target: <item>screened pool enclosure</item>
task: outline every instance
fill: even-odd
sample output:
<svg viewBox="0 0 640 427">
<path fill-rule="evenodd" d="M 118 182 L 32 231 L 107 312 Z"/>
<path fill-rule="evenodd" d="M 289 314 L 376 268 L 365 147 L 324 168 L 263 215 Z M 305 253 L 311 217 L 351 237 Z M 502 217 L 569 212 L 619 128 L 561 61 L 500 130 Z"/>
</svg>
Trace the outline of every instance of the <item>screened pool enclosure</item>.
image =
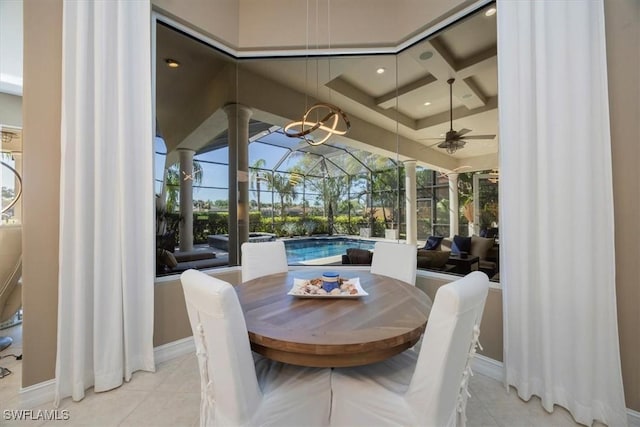
<svg viewBox="0 0 640 427">
<path fill-rule="evenodd" d="M 396 159 L 347 146 L 338 142 L 331 142 L 318 146 L 311 146 L 304 141 L 285 136 L 281 128 L 251 120 L 248 151 L 249 163 L 249 185 L 250 231 L 272 233 L 278 236 L 323 235 L 345 234 L 366 237 L 385 237 L 385 230 L 398 230 L 398 238 L 404 237 L 404 165 Z M 228 190 L 228 149 L 226 130 L 194 156 L 193 187 L 194 243 L 206 243 L 208 234 L 227 234 Z M 430 235 L 449 235 L 449 193 L 447 177 L 431 170 L 417 166 L 418 208 L 418 239 L 424 239 Z M 164 196 L 169 228 L 179 220 L 180 180 L 178 164 L 169 165 L 165 173 L 166 149 L 161 138 L 156 139 L 156 193 Z"/>
</svg>

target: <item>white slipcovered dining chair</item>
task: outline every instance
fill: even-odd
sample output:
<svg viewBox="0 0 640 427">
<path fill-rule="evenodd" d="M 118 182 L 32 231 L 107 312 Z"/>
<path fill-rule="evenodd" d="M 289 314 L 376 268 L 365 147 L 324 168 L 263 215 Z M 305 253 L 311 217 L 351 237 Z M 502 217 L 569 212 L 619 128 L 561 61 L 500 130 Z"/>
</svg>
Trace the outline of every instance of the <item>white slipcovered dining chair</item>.
<svg viewBox="0 0 640 427">
<path fill-rule="evenodd" d="M 468 381 L 471 374 L 470 366 L 478 340 L 480 323 L 488 291 L 489 279 L 483 272 L 473 272 L 463 278 L 439 288 L 428 321 L 420 351 L 411 349 L 383 362 L 356 368 L 335 369 L 332 374 L 332 403 L 331 426 L 387 426 L 391 425 L 452 427 L 466 424 L 465 411 Z"/>
<path fill-rule="evenodd" d="M 241 245 L 242 259 L 241 264 L 242 266 L 242 281 L 245 282 L 257 278 L 272 274 L 280 273 L 288 271 L 288 266 L 284 242 L 280 241 L 275 241 L 271 242 L 264 242 L 254 243 L 246 242 Z"/>
<path fill-rule="evenodd" d="M 417 262 L 417 249 L 415 245 L 387 242 L 376 242 L 374 248 L 371 269 L 371 273 L 382 275 L 394 278 L 415 286 Z"/>
<path fill-rule="evenodd" d="M 255 361 L 251 351 L 244 317 L 235 291 L 230 284 L 195 270 L 186 270 L 181 277 L 189 319 L 195 339 L 201 378 L 201 403 L 200 426 L 315 426 L 328 425 L 331 399 L 330 370 L 294 366 L 272 361 L 257 355 Z"/>
</svg>

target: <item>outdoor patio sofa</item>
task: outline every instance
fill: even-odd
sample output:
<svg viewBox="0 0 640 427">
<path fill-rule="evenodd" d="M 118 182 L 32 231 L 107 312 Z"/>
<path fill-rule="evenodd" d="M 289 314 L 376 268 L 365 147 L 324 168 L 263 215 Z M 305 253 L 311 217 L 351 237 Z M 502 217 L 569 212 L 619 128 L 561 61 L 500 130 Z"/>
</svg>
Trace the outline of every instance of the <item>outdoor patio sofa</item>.
<svg viewBox="0 0 640 427">
<path fill-rule="evenodd" d="M 466 245 L 461 250 L 467 252 L 471 256 L 478 256 L 480 260 L 479 263 L 480 271 L 485 272 L 490 278 L 499 272 L 499 247 L 494 238 L 487 238 L 474 235 L 470 237 L 454 236 L 454 239 L 446 238 L 442 238 L 440 243 L 430 249 L 419 249 L 419 257 L 421 252 L 443 252 L 456 253 L 460 251 L 460 248 L 454 248 L 454 241 L 461 242 L 461 246 Z M 425 246 L 429 246 L 429 238 Z"/>
<path fill-rule="evenodd" d="M 207 249 L 203 249 L 179 252 L 181 251 L 171 252 L 162 248 L 158 248 L 156 258 L 156 275 L 176 274 L 191 269 L 201 269 L 214 267 L 227 264 L 227 259 L 223 260 L 216 258 L 216 254 L 212 251 Z"/>
<path fill-rule="evenodd" d="M 447 263 L 449 256 L 449 252 L 439 251 L 425 251 L 418 249 L 417 260 L 417 268 L 444 272 L 450 271 L 455 267 Z M 372 261 L 373 252 L 366 249 L 350 248 L 346 252 L 346 254 L 342 256 L 342 265 L 371 265 Z"/>
<path fill-rule="evenodd" d="M 452 253 L 456 253 L 459 251 L 453 248 L 453 243 L 455 239 L 460 241 L 464 240 L 469 246 L 465 248 L 469 255 L 479 257 L 479 269 L 491 277 L 499 273 L 499 247 L 493 238 L 487 238 L 475 236 L 457 239 L 462 236 L 455 236 L 454 239 L 447 238 L 436 238 L 437 244 L 427 249 L 428 243 L 422 248 L 417 248 L 417 268 L 435 271 L 446 272 L 451 272 L 456 267 L 448 263 L 449 257 Z M 371 265 L 372 257 L 373 253 L 367 249 L 349 248 L 346 254 L 342 255 L 342 265 Z"/>
</svg>

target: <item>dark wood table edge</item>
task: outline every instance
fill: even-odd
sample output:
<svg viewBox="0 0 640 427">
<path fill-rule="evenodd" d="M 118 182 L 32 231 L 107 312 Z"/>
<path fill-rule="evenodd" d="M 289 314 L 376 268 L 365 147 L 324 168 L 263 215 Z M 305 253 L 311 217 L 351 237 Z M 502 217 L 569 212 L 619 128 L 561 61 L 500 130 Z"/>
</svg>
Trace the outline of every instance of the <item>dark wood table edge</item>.
<svg viewBox="0 0 640 427">
<path fill-rule="evenodd" d="M 321 355 L 305 353 L 291 352 L 262 346 L 254 342 L 251 342 L 251 349 L 257 353 L 272 360 L 289 364 L 308 367 L 327 368 L 335 368 L 359 366 L 379 362 L 396 355 L 414 346 L 418 342 L 419 338 L 404 343 L 397 346 L 375 351 L 370 350 L 357 353 L 350 353 L 350 357 L 347 362 L 344 358 L 344 353 L 336 354 L 325 354 Z"/>
</svg>

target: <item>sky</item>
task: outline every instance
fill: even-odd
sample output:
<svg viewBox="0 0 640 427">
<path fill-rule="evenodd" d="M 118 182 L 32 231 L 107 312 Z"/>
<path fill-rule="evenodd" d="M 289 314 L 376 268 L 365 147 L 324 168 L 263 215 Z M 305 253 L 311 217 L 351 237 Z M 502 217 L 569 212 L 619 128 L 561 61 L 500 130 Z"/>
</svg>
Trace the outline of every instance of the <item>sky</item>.
<svg viewBox="0 0 640 427">
<path fill-rule="evenodd" d="M 226 164 L 228 161 L 228 147 L 223 147 L 219 149 L 194 156 L 194 160 L 199 160 L 203 169 L 201 187 L 215 187 L 213 188 L 200 188 L 194 186 L 193 200 L 224 200 L 228 199 L 228 168 Z M 289 151 L 282 148 L 254 142 L 249 145 L 249 166 L 253 165 L 258 159 L 264 159 L 266 163 L 264 169 L 272 169 L 277 163 Z M 161 191 L 161 183 L 163 175 L 166 154 L 166 148 L 162 139 L 156 136 L 155 145 L 154 168 L 155 190 L 157 194 Z M 250 199 L 256 199 L 255 192 L 250 193 Z M 223 165 L 207 162 L 225 163 Z"/>
<path fill-rule="evenodd" d="M 260 136 L 259 140 L 251 141 L 248 148 L 249 162 L 249 168 L 259 160 L 264 160 L 263 169 L 271 170 L 278 166 L 279 171 L 287 171 L 300 162 L 300 157 L 306 154 L 300 151 L 294 152 L 299 155 L 286 156 L 299 145 L 299 140 L 289 138 L 280 132 L 273 132 Z M 228 147 L 221 148 L 194 156 L 194 160 L 198 160 L 203 168 L 201 184 L 194 186 L 193 200 L 228 200 Z M 155 180 L 155 192 L 160 194 L 166 154 L 166 147 L 161 137 L 155 137 L 155 162 L 154 166 Z M 342 173 L 328 162 L 327 162 L 329 173 Z M 251 200 L 258 199 L 254 188 L 249 195 Z M 261 196 L 262 201 L 270 202 L 270 195 Z M 324 152 L 335 150 L 330 147 L 324 147 Z M 313 202 L 313 197 L 307 197 L 308 201 Z M 310 155 L 320 159 L 316 154 L 310 153 Z M 314 167 L 314 172 L 319 172 L 319 168 Z M 266 186 L 262 186 L 262 191 L 267 190 Z M 300 203 L 302 194 L 296 202 Z M 307 195 L 311 192 L 307 187 Z M 320 148 L 319 152 L 323 152 Z"/>
</svg>

